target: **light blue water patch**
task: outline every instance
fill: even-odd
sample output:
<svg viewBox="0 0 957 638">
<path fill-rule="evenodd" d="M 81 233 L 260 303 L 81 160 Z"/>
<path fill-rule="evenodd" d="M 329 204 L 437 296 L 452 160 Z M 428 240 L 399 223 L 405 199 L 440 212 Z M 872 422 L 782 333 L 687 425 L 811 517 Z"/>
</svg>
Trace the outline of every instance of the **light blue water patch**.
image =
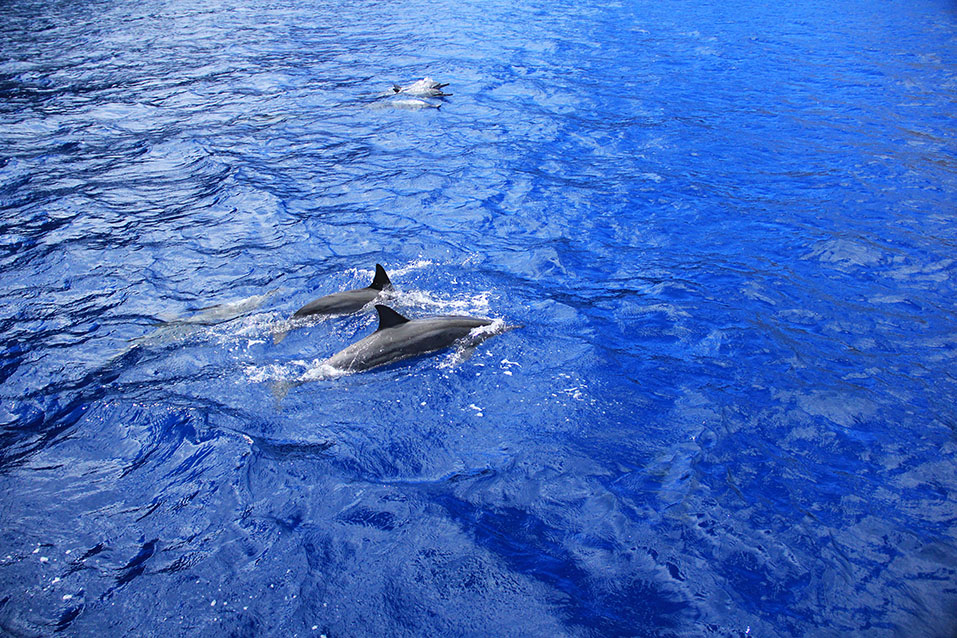
<svg viewBox="0 0 957 638">
<path fill-rule="evenodd" d="M 759 5 L 699 2 L 269 3 L 252 1 L 45 3 L 5 2 L 0 34 L 0 628 L 11 635 L 266 636 L 952 636 L 957 623 L 955 242 L 957 13 L 944 0 Z M 290 321 L 295 310 L 323 295 L 368 285 L 379 262 L 396 285 L 386 302 L 405 316 L 472 315 L 515 327 L 469 349 L 452 348 L 357 374 L 326 374 L 326 358 L 377 329 L 374 312 Z M 427 77 L 450 86 L 417 106 L 391 89 Z"/>
</svg>

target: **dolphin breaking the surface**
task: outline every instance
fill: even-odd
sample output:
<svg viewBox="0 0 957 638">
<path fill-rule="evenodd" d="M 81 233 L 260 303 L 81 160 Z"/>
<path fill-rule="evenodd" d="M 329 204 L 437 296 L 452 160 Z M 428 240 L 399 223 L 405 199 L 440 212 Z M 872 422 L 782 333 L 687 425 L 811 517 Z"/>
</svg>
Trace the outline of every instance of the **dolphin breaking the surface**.
<svg viewBox="0 0 957 638">
<path fill-rule="evenodd" d="M 493 320 L 463 316 L 438 316 L 416 319 L 408 319 L 389 307 L 379 304 L 375 306 L 379 319 L 379 326 L 376 331 L 325 360 L 323 364 L 341 371 L 353 372 L 366 370 L 405 359 L 434 352 L 446 348 L 467 337 L 472 337 L 472 346 L 496 333 L 491 330 L 486 331 L 480 330 L 493 325 Z"/>
<path fill-rule="evenodd" d="M 380 264 L 376 264 L 376 271 L 372 283 L 367 287 L 327 295 L 314 300 L 299 309 L 294 313 L 293 318 L 299 318 L 314 315 L 331 315 L 348 314 L 357 312 L 379 296 L 383 291 L 392 290 L 392 284 L 385 270 Z"/>
<path fill-rule="evenodd" d="M 427 77 L 405 86 L 394 84 L 392 89 L 395 94 L 402 93 L 414 96 L 421 97 L 443 97 L 452 95 L 441 90 L 448 86 L 448 83 L 441 83 L 434 81 L 431 77 Z"/>
</svg>

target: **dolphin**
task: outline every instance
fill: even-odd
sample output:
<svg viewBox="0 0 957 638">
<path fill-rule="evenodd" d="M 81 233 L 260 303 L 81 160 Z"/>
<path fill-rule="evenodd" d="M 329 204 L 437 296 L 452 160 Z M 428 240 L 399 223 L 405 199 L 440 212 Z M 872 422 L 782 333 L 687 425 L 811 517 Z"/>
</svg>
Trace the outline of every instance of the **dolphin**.
<svg viewBox="0 0 957 638">
<path fill-rule="evenodd" d="M 392 290 L 392 284 L 385 270 L 380 264 L 376 264 L 376 273 L 370 286 L 327 295 L 314 300 L 294 312 L 293 318 L 300 318 L 315 315 L 337 315 L 357 312 L 379 296 L 384 291 Z"/>
<path fill-rule="evenodd" d="M 154 323 L 156 329 L 148 334 L 128 340 L 132 347 L 139 346 L 153 346 L 166 342 L 171 342 L 182 339 L 205 328 L 227 323 L 250 314 L 255 311 L 268 299 L 279 290 L 271 290 L 266 293 L 203 308 L 193 315 L 181 318 L 158 321 Z"/>
<path fill-rule="evenodd" d="M 463 316 L 438 316 L 416 319 L 408 319 L 386 305 L 377 304 L 375 308 L 379 318 L 379 325 L 376 331 L 325 360 L 323 364 L 341 371 L 354 372 L 366 370 L 409 358 L 434 352 L 449 347 L 466 337 L 474 337 L 473 345 L 492 335 L 491 331 L 476 330 L 493 325 L 493 320 Z"/>
<path fill-rule="evenodd" d="M 395 94 L 402 93 L 419 97 L 440 97 L 451 96 L 452 94 L 442 91 L 449 83 L 440 83 L 433 80 L 429 77 L 427 77 L 406 86 L 401 86 L 394 83 L 392 89 Z"/>
<path fill-rule="evenodd" d="M 225 323 L 246 315 L 256 310 L 270 297 L 278 291 L 272 290 L 262 295 L 256 295 L 234 301 L 201 308 L 196 314 L 180 319 L 165 320 L 159 324 L 163 327 L 167 327 L 188 325 L 205 326 L 213 326 L 221 323 Z"/>
</svg>

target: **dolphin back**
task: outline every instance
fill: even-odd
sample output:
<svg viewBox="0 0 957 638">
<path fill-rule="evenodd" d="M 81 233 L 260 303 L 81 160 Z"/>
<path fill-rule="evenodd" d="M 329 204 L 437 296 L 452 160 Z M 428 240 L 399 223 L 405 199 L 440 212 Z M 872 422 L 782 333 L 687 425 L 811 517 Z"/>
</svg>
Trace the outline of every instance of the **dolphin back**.
<svg viewBox="0 0 957 638">
<path fill-rule="evenodd" d="M 469 335 L 474 329 L 492 325 L 492 320 L 461 316 L 441 316 L 410 320 L 387 306 L 379 304 L 375 306 L 379 316 L 379 328 L 372 334 L 345 348 L 324 362 L 332 367 L 352 372 L 365 370 L 444 349 Z"/>
<path fill-rule="evenodd" d="M 392 290 L 393 286 L 385 270 L 380 264 L 376 264 L 376 271 L 372 283 L 367 287 L 335 293 L 321 297 L 310 302 L 296 311 L 292 317 L 299 318 L 317 314 L 328 315 L 351 314 L 361 310 L 378 296 L 381 291 Z"/>
<path fill-rule="evenodd" d="M 318 314 L 330 315 L 335 314 L 347 314 L 357 312 L 377 297 L 380 291 L 372 288 L 364 288 L 332 294 L 316 299 L 302 307 L 294 313 L 293 317 L 303 317 Z"/>
</svg>

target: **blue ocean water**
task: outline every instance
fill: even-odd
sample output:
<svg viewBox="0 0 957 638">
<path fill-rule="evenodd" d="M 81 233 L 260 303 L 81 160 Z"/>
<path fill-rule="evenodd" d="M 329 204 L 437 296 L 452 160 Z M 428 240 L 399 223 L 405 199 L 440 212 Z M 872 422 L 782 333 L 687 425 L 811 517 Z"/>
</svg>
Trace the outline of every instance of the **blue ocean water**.
<svg viewBox="0 0 957 638">
<path fill-rule="evenodd" d="M 0 33 L 0 632 L 13 636 L 957 636 L 957 261 L 957 8 L 951 0 L 767 3 L 675 1 L 505 2 L 182 0 L 1 0 Z M 387 267 L 397 290 L 389 304 L 409 316 L 471 313 L 521 327 L 484 341 L 470 356 L 456 350 L 334 379 L 317 374 L 324 358 L 376 329 L 374 313 L 289 324 L 293 311 L 320 295 L 369 284 L 376 262 Z M 450 84 L 439 108 L 398 109 L 389 87 L 429 76 Z"/>
</svg>

